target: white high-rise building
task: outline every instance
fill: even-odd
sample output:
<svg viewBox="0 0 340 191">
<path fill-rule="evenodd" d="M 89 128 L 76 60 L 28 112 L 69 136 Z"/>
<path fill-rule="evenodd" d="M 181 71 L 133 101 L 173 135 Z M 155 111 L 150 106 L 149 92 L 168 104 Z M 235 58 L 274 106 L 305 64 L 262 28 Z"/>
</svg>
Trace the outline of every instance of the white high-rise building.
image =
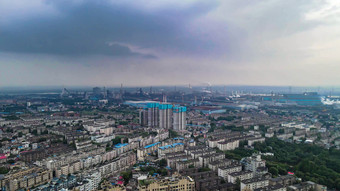
<svg viewBox="0 0 340 191">
<path fill-rule="evenodd" d="M 175 106 L 173 109 L 173 129 L 176 130 L 185 130 L 186 124 L 186 107 L 180 106 Z"/>
<path fill-rule="evenodd" d="M 160 104 L 159 107 L 159 127 L 162 128 L 167 129 L 171 129 L 172 127 L 172 105 L 170 104 Z"/>
<path fill-rule="evenodd" d="M 159 103 L 148 103 L 145 109 L 140 110 L 140 124 L 141 124 L 148 127 L 158 127 L 159 125 Z"/>
<path fill-rule="evenodd" d="M 179 105 L 174 106 L 170 104 L 151 103 L 147 103 L 147 104 L 144 108 L 140 110 L 139 115 L 139 121 L 141 125 L 149 127 L 159 127 L 163 129 L 185 130 L 186 126 L 186 114 L 187 108 L 183 106 L 177 106 Z"/>
</svg>

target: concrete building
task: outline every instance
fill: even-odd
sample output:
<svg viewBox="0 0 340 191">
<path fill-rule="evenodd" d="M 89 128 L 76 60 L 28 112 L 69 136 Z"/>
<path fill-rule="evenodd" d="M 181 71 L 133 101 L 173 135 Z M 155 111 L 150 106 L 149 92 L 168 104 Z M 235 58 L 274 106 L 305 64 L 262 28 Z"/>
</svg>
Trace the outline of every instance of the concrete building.
<svg viewBox="0 0 340 191">
<path fill-rule="evenodd" d="M 156 154 L 156 153 L 159 149 L 157 148 L 162 147 L 162 149 L 160 149 L 161 156 L 163 157 L 166 153 L 171 152 L 184 151 L 182 150 L 182 146 L 184 147 L 183 141 L 184 143 L 184 138 L 174 138 L 172 139 L 168 139 L 167 141 L 159 142 L 155 142 L 149 145 L 143 146 L 145 147 L 139 148 L 137 150 L 137 156 L 138 160 L 144 160 L 145 156 L 149 154 Z M 176 143 L 182 143 L 180 144 L 174 144 Z M 161 136 L 164 137 L 166 136 Z M 155 139 L 158 140 L 160 139 Z"/>
<path fill-rule="evenodd" d="M 146 108 L 141 109 L 139 114 L 140 118 L 140 124 L 144 126 L 151 127 L 158 127 L 159 125 L 159 103 L 147 103 L 145 107 Z"/>
<path fill-rule="evenodd" d="M 159 127 L 163 129 L 171 129 L 173 124 L 172 123 L 172 105 L 170 104 L 160 104 L 159 107 Z"/>
<path fill-rule="evenodd" d="M 288 187 L 287 188 L 288 191 L 307 191 L 311 190 L 318 191 L 327 191 L 327 187 L 326 186 L 317 184 L 311 181 L 305 181 L 307 182 L 303 182 L 299 184 L 292 185 Z"/>
<path fill-rule="evenodd" d="M 21 160 L 25 161 L 26 162 L 34 162 L 38 160 L 40 160 L 46 157 L 46 155 L 47 155 L 45 150 L 43 149 L 36 149 L 36 150 L 20 152 L 20 156 Z"/>
<path fill-rule="evenodd" d="M 105 135 L 109 136 L 113 134 L 113 127 L 105 127 L 107 128 L 103 128 L 98 131 L 102 134 L 106 134 Z"/>
<path fill-rule="evenodd" d="M 249 171 L 241 171 L 239 172 L 235 172 L 228 174 L 228 182 L 235 184 L 237 181 L 238 180 L 242 181 L 245 180 L 252 179 L 253 177 L 253 172 Z"/>
<path fill-rule="evenodd" d="M 145 180 L 139 181 L 138 188 L 141 191 L 157 191 L 155 190 L 162 191 L 173 191 L 177 190 L 186 191 L 195 191 L 195 182 L 191 177 L 187 176 L 176 176 L 172 177 L 167 177 L 162 179 L 156 180 Z"/>
<path fill-rule="evenodd" d="M 256 173 L 256 172 L 259 167 L 265 167 L 266 161 L 262 159 L 261 160 L 261 155 L 257 154 L 253 154 L 252 156 L 241 159 L 241 163 L 244 165 L 244 169 L 247 170 L 252 171 L 254 174 L 255 177 Z"/>
<path fill-rule="evenodd" d="M 261 143 L 265 142 L 265 138 L 263 137 L 257 137 L 259 138 L 255 137 L 253 138 L 248 139 L 248 146 L 252 146 L 255 145 L 253 144 L 257 142 Z"/>
<path fill-rule="evenodd" d="M 34 167 L 35 168 L 31 168 L 24 170 L 20 170 L 14 173 L 6 174 L 4 178 L 0 181 L 1 185 L 0 186 L 6 190 L 11 191 L 13 191 L 21 189 L 29 189 L 33 187 L 35 187 L 48 182 L 52 180 L 53 178 L 53 173 L 51 170 L 47 170 L 42 168 L 38 168 Z"/>
<path fill-rule="evenodd" d="M 253 191 L 286 191 L 287 189 L 285 186 L 281 185 L 277 184 L 279 185 L 270 185 L 262 188 L 258 188 Z"/>
<path fill-rule="evenodd" d="M 255 189 L 262 188 L 269 186 L 269 179 L 265 177 L 256 177 L 258 178 L 254 178 L 246 180 L 241 181 L 241 183 L 240 187 L 241 191 L 254 191 Z"/>
<path fill-rule="evenodd" d="M 142 126 L 151 127 L 159 127 L 163 129 L 172 129 L 182 131 L 180 130 L 185 130 L 186 126 L 186 114 L 187 108 L 183 106 L 174 106 L 170 104 L 161 104 L 157 102 L 149 102 L 142 106 L 143 107 L 139 112 L 139 121 Z"/>
<path fill-rule="evenodd" d="M 223 153 L 212 153 L 214 154 L 209 154 L 198 157 L 198 158 L 200 162 L 200 166 L 203 167 L 208 167 L 208 164 L 213 161 L 220 160 L 224 159 L 225 158 L 225 154 Z"/>
<path fill-rule="evenodd" d="M 111 140 L 115 138 L 115 136 L 113 135 L 109 135 L 103 134 L 101 135 L 91 136 L 91 140 L 95 142 L 96 143 L 103 143 L 113 141 Z"/>
<path fill-rule="evenodd" d="M 216 190 L 225 191 L 232 190 L 236 190 L 235 185 L 228 183 L 222 183 L 222 178 L 217 176 L 215 172 L 211 171 L 208 171 L 200 172 L 198 168 L 190 168 L 180 171 L 181 175 L 189 176 L 195 180 L 196 188 L 197 191 L 211 191 Z"/>
<path fill-rule="evenodd" d="M 113 174 L 120 174 L 118 173 L 128 168 L 136 163 L 136 156 L 134 152 L 129 152 L 123 154 L 117 158 L 110 162 L 105 163 L 98 167 L 98 169 L 102 177 L 106 177 Z"/>
<path fill-rule="evenodd" d="M 184 150 L 184 143 L 174 143 L 170 145 L 166 145 L 158 148 L 158 157 L 160 158 L 164 158 L 165 156 L 165 154 L 169 153 L 180 152 Z"/>
<path fill-rule="evenodd" d="M 173 129 L 181 131 L 181 130 L 185 130 L 186 126 L 186 114 L 187 108 L 185 107 L 179 106 L 175 106 L 173 109 Z"/>
<path fill-rule="evenodd" d="M 228 176 L 229 174 L 234 172 L 238 172 L 242 171 L 242 165 L 238 163 L 234 163 L 232 164 L 231 164 L 227 166 L 223 167 L 219 167 L 218 170 L 218 176 L 224 178 L 222 179 L 228 180 Z"/>
<path fill-rule="evenodd" d="M 218 148 L 223 151 L 232 150 L 233 150 L 239 147 L 239 140 L 237 139 L 231 139 L 227 140 L 220 142 L 217 143 L 217 148 Z"/>
<path fill-rule="evenodd" d="M 202 167 L 200 165 L 199 159 L 191 159 L 187 160 L 180 160 L 176 162 L 176 169 L 179 173 L 179 171 L 193 167 L 194 168 L 198 168 Z"/>
<path fill-rule="evenodd" d="M 213 171 L 218 172 L 218 168 L 221 167 L 228 166 L 236 161 L 229 159 L 223 159 L 221 160 L 214 161 L 208 164 L 208 168 L 212 170 Z"/>
<path fill-rule="evenodd" d="M 114 184 L 116 185 L 114 185 L 107 181 L 104 181 L 101 185 L 101 190 L 97 190 L 100 191 L 126 191 L 126 189 L 124 185 Z"/>
<path fill-rule="evenodd" d="M 167 160 L 167 166 L 168 166 L 173 169 L 177 169 L 177 162 L 180 161 L 184 161 L 191 160 L 192 158 L 191 156 L 186 154 L 187 153 L 181 152 L 177 152 L 175 153 L 167 153 L 164 158 Z"/>
<path fill-rule="evenodd" d="M 280 176 L 275 178 L 271 178 L 269 181 L 269 184 L 272 185 L 278 185 L 276 184 L 282 185 L 286 187 L 292 185 L 296 182 L 296 177 L 295 177 L 292 175 L 287 175 L 283 176 Z"/>
<path fill-rule="evenodd" d="M 144 158 L 147 154 L 152 153 L 158 150 L 158 149 L 161 145 L 161 142 L 157 142 L 146 146 L 142 148 L 137 149 L 137 156 L 138 160 L 144 160 Z"/>
</svg>

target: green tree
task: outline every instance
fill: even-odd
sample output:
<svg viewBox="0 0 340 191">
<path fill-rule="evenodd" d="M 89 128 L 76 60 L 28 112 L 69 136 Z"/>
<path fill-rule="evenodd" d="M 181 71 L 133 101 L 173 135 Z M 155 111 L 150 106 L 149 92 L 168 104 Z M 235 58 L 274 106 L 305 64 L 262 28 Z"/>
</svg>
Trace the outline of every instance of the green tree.
<svg viewBox="0 0 340 191">
<path fill-rule="evenodd" d="M 283 134 L 284 133 L 284 129 L 279 129 L 278 132 L 279 134 Z"/>
<path fill-rule="evenodd" d="M 0 167 L 0 174 L 7 174 L 9 171 L 9 169 L 5 167 Z"/>
<path fill-rule="evenodd" d="M 269 171 L 273 176 L 277 176 L 278 174 L 278 169 L 274 167 L 270 167 L 269 170 Z"/>
<path fill-rule="evenodd" d="M 124 180 L 124 184 L 126 185 L 132 177 L 132 172 L 131 171 L 127 171 L 125 172 L 121 172 L 121 176 L 122 176 Z"/>
<path fill-rule="evenodd" d="M 159 166 L 162 167 L 166 167 L 167 165 L 167 160 L 165 159 L 161 159 L 159 162 Z"/>
<path fill-rule="evenodd" d="M 7 161 L 8 164 L 12 164 L 15 163 L 15 160 L 11 159 Z"/>
<path fill-rule="evenodd" d="M 179 134 L 175 131 L 169 129 L 169 134 L 170 138 L 174 138 L 179 136 Z"/>
<path fill-rule="evenodd" d="M 236 181 L 236 190 L 240 190 L 240 186 L 241 182 L 239 178 L 237 178 Z"/>
</svg>

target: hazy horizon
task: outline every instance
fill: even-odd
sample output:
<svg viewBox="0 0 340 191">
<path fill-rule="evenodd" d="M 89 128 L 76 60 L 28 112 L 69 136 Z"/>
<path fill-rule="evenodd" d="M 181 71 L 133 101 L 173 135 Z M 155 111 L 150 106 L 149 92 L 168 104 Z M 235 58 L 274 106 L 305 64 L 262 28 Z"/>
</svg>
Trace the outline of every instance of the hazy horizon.
<svg viewBox="0 0 340 191">
<path fill-rule="evenodd" d="M 235 93 L 239 94 L 246 93 L 244 94 L 253 93 L 257 94 L 268 93 L 296 93 L 300 94 L 306 92 L 316 92 L 323 96 L 336 95 L 336 96 L 340 95 L 340 86 L 335 87 L 335 86 L 330 87 L 324 86 L 266 86 L 228 85 L 199 85 L 195 86 L 190 84 L 190 88 L 188 85 L 156 86 L 123 86 L 123 90 L 130 93 L 137 92 L 141 89 L 145 92 L 149 92 L 151 87 L 154 92 L 171 92 L 176 91 L 189 93 L 202 91 L 203 90 L 212 90 L 213 92 L 217 91 L 220 93 L 229 93 L 227 94 Z M 25 94 L 54 93 L 58 94 L 62 91 L 63 87 L 72 92 L 92 92 L 94 87 L 105 88 L 108 90 L 117 92 L 120 91 L 121 86 L 14 86 L 10 87 L 0 87 L 0 94 Z"/>
</svg>

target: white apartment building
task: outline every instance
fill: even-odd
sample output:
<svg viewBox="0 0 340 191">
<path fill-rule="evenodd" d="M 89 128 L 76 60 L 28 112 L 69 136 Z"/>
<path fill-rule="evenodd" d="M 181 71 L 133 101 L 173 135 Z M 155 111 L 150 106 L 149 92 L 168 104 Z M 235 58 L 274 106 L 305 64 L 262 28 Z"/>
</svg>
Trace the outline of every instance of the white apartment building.
<svg viewBox="0 0 340 191">
<path fill-rule="evenodd" d="M 228 179 L 228 175 L 231 173 L 235 172 L 239 172 L 242 171 L 242 165 L 237 163 L 235 163 L 228 166 L 222 167 L 220 167 L 218 169 L 218 176 L 222 177 L 223 178 L 226 180 Z"/>
<path fill-rule="evenodd" d="M 239 172 L 235 172 L 228 174 L 228 182 L 231 183 L 235 184 L 239 178 L 240 181 L 251 179 L 253 178 L 253 172 L 249 171 L 241 171 Z"/>
<path fill-rule="evenodd" d="M 259 188 L 267 187 L 269 184 L 269 179 L 268 179 L 264 177 L 257 177 L 259 178 L 254 178 L 246 180 L 241 181 L 241 191 L 252 191 Z"/>
<path fill-rule="evenodd" d="M 217 148 L 218 148 L 223 151 L 232 150 L 233 150 L 239 147 L 239 140 L 237 139 L 230 139 L 232 140 L 228 140 L 220 142 L 217 143 Z"/>
</svg>

